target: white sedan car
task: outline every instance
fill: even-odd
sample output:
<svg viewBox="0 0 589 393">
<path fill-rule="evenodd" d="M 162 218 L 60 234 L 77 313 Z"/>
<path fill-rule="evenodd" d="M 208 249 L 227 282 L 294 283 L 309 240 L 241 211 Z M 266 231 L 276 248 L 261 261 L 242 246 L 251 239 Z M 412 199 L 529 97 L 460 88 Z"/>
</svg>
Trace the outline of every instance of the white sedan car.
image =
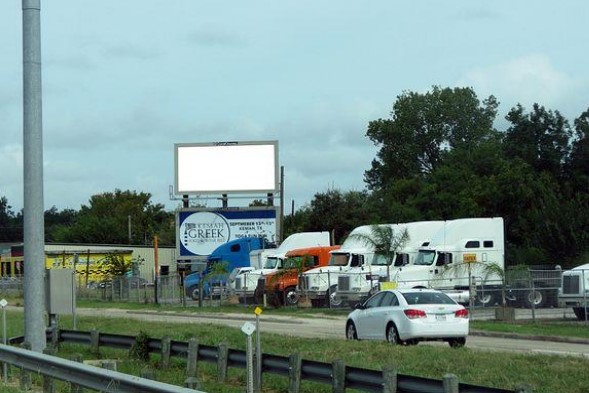
<svg viewBox="0 0 589 393">
<path fill-rule="evenodd" d="M 458 304 L 448 296 L 440 291 L 429 289 L 399 289 L 397 290 L 384 290 L 377 293 L 355 308 L 347 317 L 346 326 L 346 338 L 350 340 L 357 339 L 366 339 L 385 340 L 392 344 L 414 345 L 421 341 L 447 341 L 451 347 L 461 347 L 465 345 L 469 330 L 469 311 L 463 306 Z"/>
</svg>

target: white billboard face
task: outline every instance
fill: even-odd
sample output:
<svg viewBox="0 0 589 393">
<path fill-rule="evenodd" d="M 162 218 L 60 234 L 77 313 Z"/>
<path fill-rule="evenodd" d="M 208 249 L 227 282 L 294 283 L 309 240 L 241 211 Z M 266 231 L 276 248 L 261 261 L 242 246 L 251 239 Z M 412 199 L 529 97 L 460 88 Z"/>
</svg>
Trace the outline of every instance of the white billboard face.
<svg viewBox="0 0 589 393">
<path fill-rule="evenodd" d="M 208 144 L 176 144 L 176 193 L 181 194 L 261 192 L 276 192 L 278 188 L 277 151 L 277 141 L 269 142 L 239 142 Z"/>
</svg>

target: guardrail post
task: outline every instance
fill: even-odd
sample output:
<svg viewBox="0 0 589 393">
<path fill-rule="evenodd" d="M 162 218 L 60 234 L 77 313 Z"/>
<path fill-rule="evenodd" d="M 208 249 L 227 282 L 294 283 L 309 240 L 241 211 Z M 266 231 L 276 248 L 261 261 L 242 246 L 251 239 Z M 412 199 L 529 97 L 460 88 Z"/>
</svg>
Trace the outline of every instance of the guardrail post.
<svg viewBox="0 0 589 393">
<path fill-rule="evenodd" d="M 218 382 L 225 382 L 227 373 L 228 363 L 228 349 L 227 344 L 221 343 L 218 347 L 218 360 L 217 364 Z"/>
<path fill-rule="evenodd" d="M 52 325 L 50 328 L 51 332 L 51 343 L 53 347 L 57 349 L 58 348 L 59 340 L 59 330 L 57 326 L 56 325 Z"/>
<path fill-rule="evenodd" d="M 56 389 L 54 381 L 51 377 L 44 375 L 43 378 L 43 392 L 46 393 L 55 393 Z M 43 353 L 48 355 L 55 356 L 57 350 L 53 347 L 46 347 L 43 351 Z M 55 334 L 55 328 L 52 333 Z"/>
<path fill-rule="evenodd" d="M 397 393 L 397 368 L 393 365 L 384 365 L 383 368 L 383 393 Z"/>
<path fill-rule="evenodd" d="M 84 391 L 83 390 L 82 386 L 72 383 L 70 383 L 70 393 L 81 393 Z M 82 355 L 80 354 L 74 354 L 73 356 L 72 354 L 71 360 L 77 362 L 81 363 L 83 360 Z"/>
<path fill-rule="evenodd" d="M 301 379 L 301 371 L 302 359 L 300 354 L 296 353 L 289 356 L 289 384 L 288 393 L 298 393 L 300 389 Z"/>
<path fill-rule="evenodd" d="M 335 360 L 332 364 L 332 389 L 333 393 L 345 393 L 345 384 L 346 370 L 345 363 L 341 360 Z"/>
<path fill-rule="evenodd" d="M 161 359 L 162 367 L 164 368 L 168 368 L 169 366 L 170 359 L 171 343 L 171 338 L 168 336 L 166 336 L 161 339 Z"/>
<path fill-rule="evenodd" d="M 199 346 L 198 342 L 195 338 L 191 338 L 188 343 L 187 364 L 187 377 L 184 383 L 185 386 L 192 389 L 199 389 L 200 385 L 197 378 L 197 372 L 198 350 Z"/>
<path fill-rule="evenodd" d="M 527 384 L 520 384 L 516 387 L 515 392 L 516 393 L 532 393 L 533 391 L 533 389 L 531 385 Z"/>
<path fill-rule="evenodd" d="M 20 373 L 20 389 L 24 391 L 27 391 L 31 390 L 31 377 L 30 372 L 29 372 L 23 368 L 21 368 Z M 25 343 L 22 343 L 21 347 L 28 350 L 31 350 L 31 344 L 27 342 L 23 342 Z"/>
<path fill-rule="evenodd" d="M 90 348 L 92 353 L 97 354 L 99 353 L 99 333 L 96 329 L 92 329 L 90 332 L 91 342 L 91 348 Z"/>
<path fill-rule="evenodd" d="M 446 374 L 443 378 L 443 385 L 444 393 L 459 393 L 459 382 L 457 376 L 453 374 Z"/>
</svg>

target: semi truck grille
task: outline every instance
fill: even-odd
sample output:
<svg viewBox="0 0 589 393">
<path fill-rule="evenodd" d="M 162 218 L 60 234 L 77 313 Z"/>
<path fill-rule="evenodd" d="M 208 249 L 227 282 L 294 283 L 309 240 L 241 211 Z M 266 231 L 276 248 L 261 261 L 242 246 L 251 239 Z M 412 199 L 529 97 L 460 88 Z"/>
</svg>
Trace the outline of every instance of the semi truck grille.
<svg viewBox="0 0 589 393">
<path fill-rule="evenodd" d="M 338 279 L 338 290 L 345 291 L 349 291 L 350 287 L 350 277 L 348 276 L 339 276 Z"/>
<path fill-rule="evenodd" d="M 580 276 L 576 275 L 563 275 L 563 294 L 579 294 L 580 292 Z"/>
<path fill-rule="evenodd" d="M 242 281 L 241 277 L 236 277 L 235 282 L 235 289 L 241 289 L 242 287 Z"/>
<path fill-rule="evenodd" d="M 308 276 L 304 276 L 304 274 L 301 278 L 300 285 L 302 285 L 302 288 L 305 289 L 309 289 L 310 287 L 310 277 Z"/>
</svg>

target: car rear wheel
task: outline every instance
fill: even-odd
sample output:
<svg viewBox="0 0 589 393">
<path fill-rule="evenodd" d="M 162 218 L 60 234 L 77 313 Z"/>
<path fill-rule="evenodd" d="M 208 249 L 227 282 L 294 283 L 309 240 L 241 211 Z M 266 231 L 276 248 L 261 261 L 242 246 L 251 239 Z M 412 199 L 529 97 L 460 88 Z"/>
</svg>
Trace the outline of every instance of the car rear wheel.
<svg viewBox="0 0 589 393">
<path fill-rule="evenodd" d="M 358 338 L 356 328 L 353 322 L 348 322 L 346 328 L 346 339 L 349 340 L 358 340 Z"/>
<path fill-rule="evenodd" d="M 398 332 L 396 327 L 394 324 L 390 324 L 387 326 L 386 335 L 386 339 L 390 344 L 395 345 L 401 344 L 401 340 L 399 338 Z"/>
<path fill-rule="evenodd" d="M 462 337 L 460 338 L 453 338 L 448 340 L 448 344 L 453 348 L 459 348 L 464 346 L 466 342 L 466 338 Z"/>
</svg>

